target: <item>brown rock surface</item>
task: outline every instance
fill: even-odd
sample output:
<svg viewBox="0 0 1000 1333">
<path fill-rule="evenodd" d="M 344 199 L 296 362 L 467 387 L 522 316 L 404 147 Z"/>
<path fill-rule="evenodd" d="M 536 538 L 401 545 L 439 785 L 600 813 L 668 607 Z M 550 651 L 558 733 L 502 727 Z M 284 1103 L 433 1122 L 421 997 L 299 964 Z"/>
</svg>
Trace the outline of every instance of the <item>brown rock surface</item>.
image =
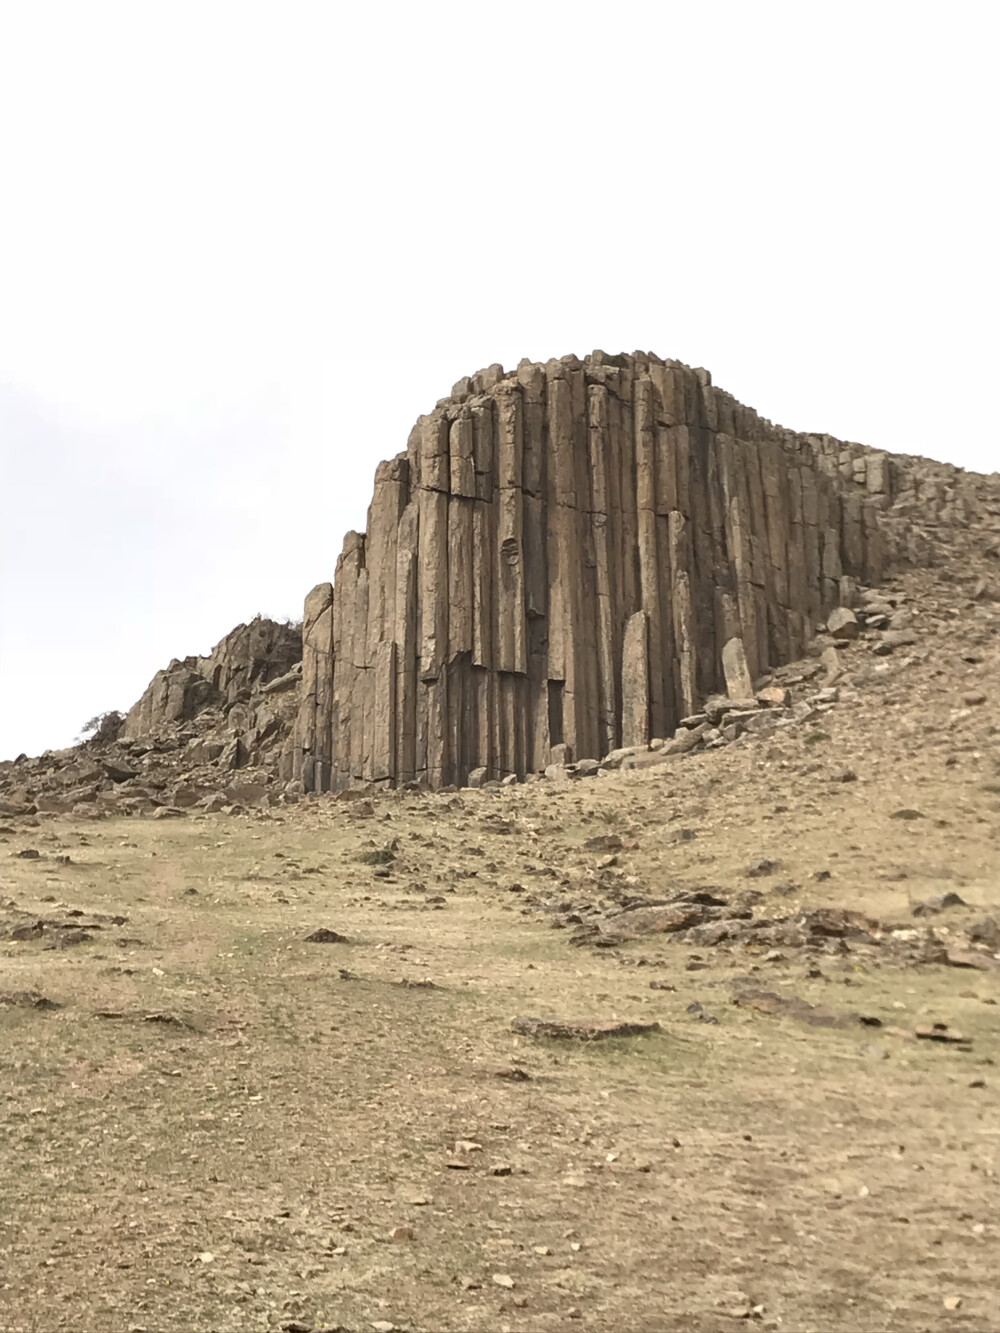
<svg viewBox="0 0 1000 1333">
<path fill-rule="evenodd" d="M 365 534 L 348 533 L 332 585 L 320 584 L 307 601 L 304 632 L 304 686 L 292 771 L 308 791 L 417 781 L 433 787 L 541 773 L 563 744 L 585 759 L 669 735 L 710 694 L 752 699 L 752 680 L 800 656 L 827 617 L 840 642 L 862 628 L 852 608 L 860 587 L 880 583 L 889 568 L 938 560 L 944 539 L 982 519 L 989 487 L 958 469 L 774 425 L 712 386 L 708 373 L 646 353 L 612 356 L 599 352 L 467 376 L 415 426 L 405 453 L 379 466 Z M 179 709 L 204 686 L 184 676 L 162 706 Z M 706 744 L 725 744 L 742 730 L 732 727 Z"/>
</svg>

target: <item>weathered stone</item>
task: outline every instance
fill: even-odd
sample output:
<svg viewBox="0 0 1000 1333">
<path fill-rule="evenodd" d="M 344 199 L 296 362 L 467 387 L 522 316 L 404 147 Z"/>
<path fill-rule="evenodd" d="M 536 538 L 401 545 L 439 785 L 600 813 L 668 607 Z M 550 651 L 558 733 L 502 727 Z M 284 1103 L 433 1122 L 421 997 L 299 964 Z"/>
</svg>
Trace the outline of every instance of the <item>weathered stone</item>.
<svg viewBox="0 0 1000 1333">
<path fill-rule="evenodd" d="M 890 630 L 882 631 L 878 641 L 873 648 L 873 652 L 877 655 L 882 656 L 891 655 L 897 648 L 914 645 L 918 642 L 917 635 L 911 630 Z"/>
<path fill-rule="evenodd" d="M 649 622 L 647 611 L 638 611 L 628 619 L 625 631 L 623 650 L 622 679 L 623 708 L 622 713 L 622 746 L 636 746 L 648 741 L 650 733 L 649 724 Z"/>
<path fill-rule="evenodd" d="M 912 909 L 913 916 L 935 915 L 950 907 L 967 905 L 960 895 L 951 891 L 934 895 L 915 904 Z"/>
<path fill-rule="evenodd" d="M 706 721 L 693 728 L 679 728 L 675 738 L 664 747 L 663 753 L 669 756 L 681 755 L 692 751 L 697 748 L 710 729 L 710 724 Z"/>
<path fill-rule="evenodd" d="M 791 702 L 791 695 L 788 689 L 778 686 L 770 686 L 758 691 L 756 697 L 758 702 L 769 708 L 787 708 Z"/>
<path fill-rule="evenodd" d="M 607 917 L 602 927 L 605 932 L 623 938 L 631 938 L 649 934 L 675 933 L 714 919 L 717 909 L 708 905 L 697 903 L 680 903 L 661 906 L 635 908 Z"/>
<path fill-rule="evenodd" d="M 843 676 L 843 666 L 835 646 L 829 645 L 823 649 L 821 656 L 821 662 L 825 670 L 825 679 L 828 684 L 832 685 Z"/>
<path fill-rule="evenodd" d="M 754 694 L 752 680 L 748 666 L 743 640 L 734 636 L 726 642 L 722 650 L 722 661 L 727 693 L 731 699 L 742 699 L 753 698 Z"/>
<path fill-rule="evenodd" d="M 966 927 L 966 933 L 970 940 L 984 945 L 988 948 L 994 950 L 1000 948 L 1000 923 L 995 917 L 987 916 L 972 923 Z"/>
<path fill-rule="evenodd" d="M 854 611 L 843 605 L 834 609 L 827 618 L 827 630 L 837 641 L 848 641 L 857 638 L 859 631 L 859 623 Z"/>
<path fill-rule="evenodd" d="M 623 761 L 647 750 L 647 746 L 629 746 L 618 748 L 610 752 L 600 761 L 601 767 L 607 770 L 615 770 L 622 766 Z"/>
<path fill-rule="evenodd" d="M 528 1017 L 516 1017 L 511 1024 L 512 1032 L 538 1039 L 580 1040 L 587 1041 L 643 1035 L 660 1031 L 660 1024 L 656 1022 L 630 1022 L 618 1020 L 599 1020 L 567 1021 Z M 511 1077 L 504 1072 L 501 1077 Z"/>
</svg>

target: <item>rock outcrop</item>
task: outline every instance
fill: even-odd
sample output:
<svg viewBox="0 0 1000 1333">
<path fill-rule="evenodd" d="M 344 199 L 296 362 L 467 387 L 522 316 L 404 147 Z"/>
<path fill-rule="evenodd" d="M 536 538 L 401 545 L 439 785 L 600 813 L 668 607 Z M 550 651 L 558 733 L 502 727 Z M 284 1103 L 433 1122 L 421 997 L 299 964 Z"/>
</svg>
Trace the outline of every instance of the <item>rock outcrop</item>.
<svg viewBox="0 0 1000 1333">
<path fill-rule="evenodd" d="M 238 625 L 206 656 L 175 660 L 156 676 L 120 726 L 101 728 L 81 745 L 0 764 L 0 814 L 73 814 L 78 817 L 165 812 L 197 806 L 216 809 L 278 800 L 280 778 L 290 777 L 290 738 L 299 703 L 301 676 L 301 634 L 298 626 L 284 625 L 259 617 L 246 625 Z"/>
<path fill-rule="evenodd" d="M 306 599 L 303 633 L 303 690 L 292 759 L 292 773 L 311 791 L 339 790 L 362 783 L 447 785 L 498 779 L 668 736 L 736 671 L 747 681 L 799 656 L 831 609 L 851 602 L 856 583 L 878 584 L 891 560 L 933 560 L 935 526 L 963 523 L 970 500 L 959 470 L 775 426 L 712 385 L 709 373 L 642 353 L 614 357 L 597 352 L 504 371 L 498 364 L 460 381 L 413 429 L 405 452 L 379 466 L 365 534 L 348 533 L 331 583 L 318 584 Z"/>
<path fill-rule="evenodd" d="M 942 580 L 977 569 L 973 599 L 993 598 L 992 568 L 1000 568 L 1000 478 L 773 425 L 713 386 L 708 373 L 644 353 L 614 357 L 596 353 L 506 371 L 495 365 L 463 381 L 413 428 L 406 451 L 378 467 L 366 532 L 347 534 L 332 583 L 321 583 L 307 596 L 302 629 L 259 618 L 230 632 L 207 656 L 176 660 L 157 675 L 124 720 L 112 714 L 81 747 L 0 763 L 0 813 L 6 815 L 132 813 L 258 805 L 366 785 L 481 785 L 539 774 L 573 779 L 729 744 L 811 718 L 843 674 L 838 652 L 857 640 L 880 658 L 917 643 L 909 612 L 882 580 L 900 566 L 939 566 Z M 812 697 L 790 701 L 787 686 L 822 673 Z M 822 659 L 786 677 L 772 673 L 805 653 Z"/>
<path fill-rule="evenodd" d="M 280 623 L 258 616 L 248 624 L 239 625 L 223 638 L 206 657 L 195 656 L 173 660 L 166 669 L 158 671 L 140 699 L 128 712 L 120 734 L 124 740 L 156 735 L 166 727 L 191 721 L 206 708 L 220 709 L 230 718 L 234 708 L 249 706 L 254 692 L 290 672 L 302 659 L 301 637 L 298 627 Z M 239 729 L 249 733 L 254 729 L 247 725 Z"/>
</svg>

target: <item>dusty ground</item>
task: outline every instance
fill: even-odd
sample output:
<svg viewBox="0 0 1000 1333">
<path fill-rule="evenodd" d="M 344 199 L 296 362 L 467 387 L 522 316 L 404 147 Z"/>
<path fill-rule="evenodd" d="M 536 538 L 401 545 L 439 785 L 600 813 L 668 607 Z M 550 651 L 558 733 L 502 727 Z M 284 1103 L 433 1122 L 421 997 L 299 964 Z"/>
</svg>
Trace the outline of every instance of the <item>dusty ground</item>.
<svg viewBox="0 0 1000 1333">
<path fill-rule="evenodd" d="M 951 932 L 1000 908 L 1000 684 L 996 617 L 926 580 L 920 586 L 926 656 L 877 660 L 856 649 L 839 703 L 820 726 L 585 783 L 379 800 L 366 818 L 355 804 L 327 799 L 265 814 L 79 824 L 55 818 L 0 833 L 0 896 L 44 917 L 74 909 L 128 915 L 70 948 L 51 948 L 53 936 L 0 942 L 0 990 L 36 989 L 62 1007 L 49 1011 L 0 1004 L 0 1098 L 5 1136 L 0 1243 L 0 1327 L 6 1330 L 173 1333 L 318 1328 L 432 1330 L 791 1330 L 993 1330 L 998 1328 L 998 973 L 900 961 L 880 951 L 695 948 L 659 935 L 605 950 L 573 946 L 552 904 L 600 896 L 610 882 L 650 895 L 681 884 L 761 891 L 766 913 L 833 904 L 858 908 L 887 922 Z M 734 1006 L 730 981 L 739 974 L 775 991 L 906 1028 L 943 1021 L 972 1039 L 968 1050 L 860 1026 L 829 1030 Z M 593 1044 L 543 1043 L 511 1033 L 513 1016 L 658 1020 L 656 1034 Z M 917 922 L 913 902 L 949 889 L 969 904 Z M 610 867 L 582 844 L 597 833 L 618 833 L 626 844 Z M 380 866 L 357 860 L 396 839 L 396 858 Z M 778 862 L 772 874 L 749 880 L 746 867 L 758 856 Z M 307 943 L 317 926 L 344 933 L 347 943 Z M 699 1021 L 687 1009 L 696 1000 L 718 1023 Z M 965 707 L 961 694 L 978 688 L 986 703 Z"/>
</svg>

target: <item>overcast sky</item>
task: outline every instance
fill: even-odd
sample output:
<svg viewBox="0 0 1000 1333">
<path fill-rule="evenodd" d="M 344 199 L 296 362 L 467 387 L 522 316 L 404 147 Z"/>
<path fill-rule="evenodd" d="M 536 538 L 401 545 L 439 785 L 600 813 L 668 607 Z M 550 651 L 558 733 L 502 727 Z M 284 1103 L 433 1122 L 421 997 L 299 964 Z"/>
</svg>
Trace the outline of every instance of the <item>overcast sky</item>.
<svg viewBox="0 0 1000 1333">
<path fill-rule="evenodd" d="M 331 576 L 345 530 L 363 526 L 376 462 L 403 449 L 411 423 L 464 375 L 492 362 L 643 348 L 711 369 L 715 382 L 775 421 L 991 471 L 997 467 L 997 3 L 689 1 L 360 4 L 298 1 L 0 0 L 0 671 L 0 758 L 70 744 L 91 714 L 129 706 L 170 658 L 202 651 L 255 612 L 295 617 L 310 586 Z"/>
</svg>

